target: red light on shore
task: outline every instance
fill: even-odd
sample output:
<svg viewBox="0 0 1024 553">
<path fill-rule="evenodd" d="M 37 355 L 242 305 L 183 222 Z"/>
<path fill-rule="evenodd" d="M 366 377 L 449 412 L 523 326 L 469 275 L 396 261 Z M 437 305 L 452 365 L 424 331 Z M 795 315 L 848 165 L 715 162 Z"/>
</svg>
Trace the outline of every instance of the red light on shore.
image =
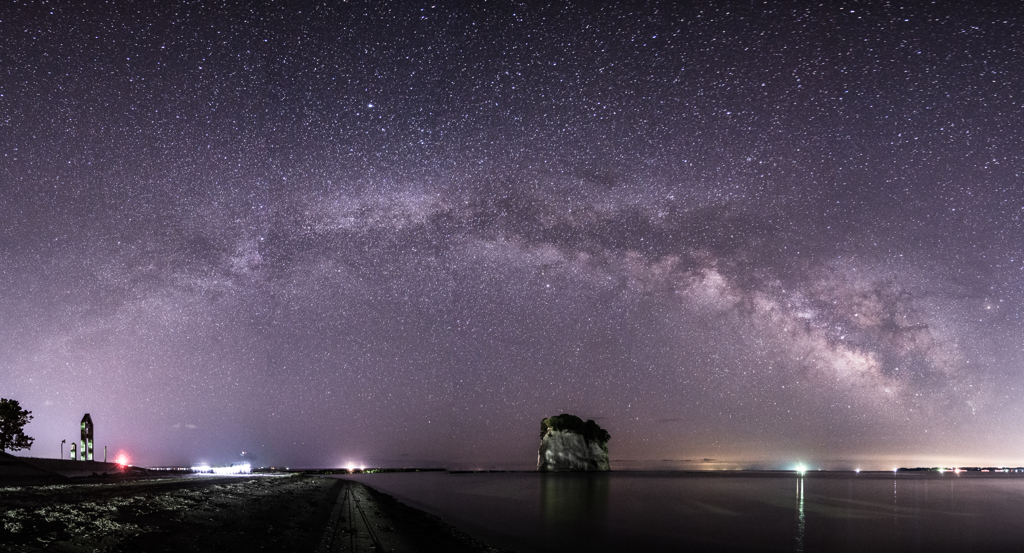
<svg viewBox="0 0 1024 553">
<path fill-rule="evenodd" d="M 115 459 L 115 463 L 122 466 L 127 466 L 130 460 L 127 454 L 123 452 L 119 452 Z"/>
</svg>

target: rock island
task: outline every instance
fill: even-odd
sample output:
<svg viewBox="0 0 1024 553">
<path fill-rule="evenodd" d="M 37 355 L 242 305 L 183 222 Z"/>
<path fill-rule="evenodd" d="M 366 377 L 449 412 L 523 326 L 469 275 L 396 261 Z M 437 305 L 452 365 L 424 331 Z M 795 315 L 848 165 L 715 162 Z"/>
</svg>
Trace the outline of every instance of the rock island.
<svg viewBox="0 0 1024 553">
<path fill-rule="evenodd" d="M 538 455 L 538 471 L 544 472 L 565 471 L 610 471 L 607 442 L 611 439 L 609 433 L 591 420 L 584 421 L 578 417 L 570 414 L 563 414 L 543 419 L 541 423 L 541 442 Z"/>
</svg>

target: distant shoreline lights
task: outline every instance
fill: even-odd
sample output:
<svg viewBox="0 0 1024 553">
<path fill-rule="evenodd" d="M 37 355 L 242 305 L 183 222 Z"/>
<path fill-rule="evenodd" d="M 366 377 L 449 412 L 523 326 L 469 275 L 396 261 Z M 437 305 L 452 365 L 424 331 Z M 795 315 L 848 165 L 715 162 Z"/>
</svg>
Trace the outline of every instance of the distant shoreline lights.
<svg viewBox="0 0 1024 553">
<path fill-rule="evenodd" d="M 196 473 L 205 474 L 226 475 L 241 474 L 251 474 L 251 465 L 248 463 L 240 463 L 225 467 L 212 467 L 208 465 L 200 465 L 192 466 L 191 470 Z"/>
</svg>

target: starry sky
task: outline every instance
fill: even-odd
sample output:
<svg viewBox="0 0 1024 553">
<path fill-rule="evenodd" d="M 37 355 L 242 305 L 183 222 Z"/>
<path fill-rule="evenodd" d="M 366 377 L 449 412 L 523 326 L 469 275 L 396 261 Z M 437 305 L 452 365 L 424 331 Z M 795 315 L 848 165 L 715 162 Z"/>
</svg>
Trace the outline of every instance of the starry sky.
<svg viewBox="0 0 1024 553">
<path fill-rule="evenodd" d="M 535 465 L 540 419 L 563 411 L 594 419 L 611 433 L 612 468 L 677 466 L 710 458 L 708 466 L 787 467 L 798 461 L 834 468 L 922 463 L 1024 463 L 1024 84 L 1024 8 L 982 3 L 782 2 L 592 3 L 435 2 L 115 2 L 5 2 L 0 17 L 0 393 L 32 411 L 33 456 L 55 457 L 87 411 L 96 424 L 96 444 L 148 466 L 232 461 L 246 450 L 259 464 L 322 467 L 354 465 L 529 469 Z"/>
</svg>

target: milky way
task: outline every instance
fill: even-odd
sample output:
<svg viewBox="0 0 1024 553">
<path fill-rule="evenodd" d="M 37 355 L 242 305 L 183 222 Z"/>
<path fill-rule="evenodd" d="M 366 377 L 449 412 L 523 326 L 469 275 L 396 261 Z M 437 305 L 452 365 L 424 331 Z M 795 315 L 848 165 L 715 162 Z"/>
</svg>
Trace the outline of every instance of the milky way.
<svg viewBox="0 0 1024 553">
<path fill-rule="evenodd" d="M 539 419 L 565 411 L 596 420 L 611 433 L 612 466 L 668 466 L 707 458 L 732 466 L 890 466 L 889 462 L 1024 463 L 1019 422 L 1024 404 L 1024 241 L 1024 20 L 1020 9 L 798 3 L 580 8 L 504 3 L 268 3 L 261 7 L 123 3 L 104 7 L 27 2 L 0 9 L 0 187 L 0 393 L 33 411 L 31 456 L 56 456 L 85 411 L 95 420 L 97 442 L 150 465 L 229 461 L 247 450 L 262 464 L 305 466 L 371 465 L 529 468 L 535 461 Z"/>
</svg>

